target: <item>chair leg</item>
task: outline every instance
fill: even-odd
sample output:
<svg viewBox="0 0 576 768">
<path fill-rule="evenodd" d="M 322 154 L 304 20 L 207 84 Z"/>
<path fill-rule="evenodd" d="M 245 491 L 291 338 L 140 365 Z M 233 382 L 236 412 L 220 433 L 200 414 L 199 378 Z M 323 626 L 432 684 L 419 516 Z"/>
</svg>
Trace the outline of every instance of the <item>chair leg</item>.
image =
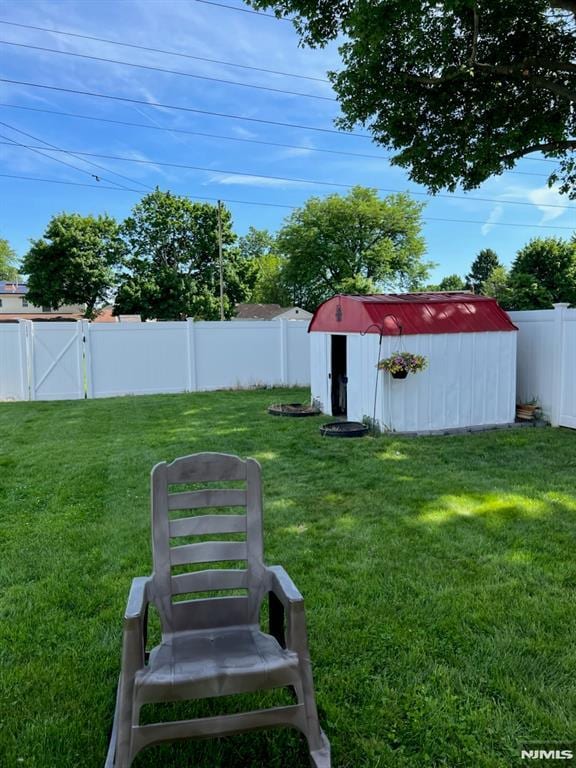
<svg viewBox="0 0 576 768">
<path fill-rule="evenodd" d="M 312 768 L 331 768 L 331 755 L 330 744 L 324 732 L 320 729 L 321 748 L 317 749 L 310 749 L 310 756 Z"/>
<path fill-rule="evenodd" d="M 305 735 L 308 741 L 311 763 L 314 768 L 331 768 L 330 744 L 319 724 L 314 690 L 311 666 L 309 659 L 305 659 L 300 662 L 301 681 L 295 687 L 299 703 L 303 704 L 306 718 L 306 728 Z"/>
<path fill-rule="evenodd" d="M 114 768 L 117 741 L 119 710 L 120 681 L 119 680 L 117 687 L 115 707 L 113 722 L 105 764 L 104 768 Z"/>
<path fill-rule="evenodd" d="M 133 759 L 131 741 L 133 718 L 132 690 L 133 686 L 127 684 L 121 679 L 119 685 L 113 732 L 114 744 L 112 753 L 113 759 L 110 768 L 130 768 Z M 105 768 L 109 768 L 108 763 L 107 761 Z"/>
</svg>

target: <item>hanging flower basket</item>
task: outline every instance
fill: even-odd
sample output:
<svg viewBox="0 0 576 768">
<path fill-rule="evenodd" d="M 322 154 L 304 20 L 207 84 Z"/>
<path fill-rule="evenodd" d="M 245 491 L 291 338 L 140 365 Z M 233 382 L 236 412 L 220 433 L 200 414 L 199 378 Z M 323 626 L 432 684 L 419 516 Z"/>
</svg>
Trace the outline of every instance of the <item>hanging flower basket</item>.
<svg viewBox="0 0 576 768">
<path fill-rule="evenodd" d="M 380 360 L 377 367 L 390 373 L 393 378 L 399 379 L 403 379 L 407 377 L 408 373 L 416 373 L 423 370 L 427 367 L 428 363 L 427 359 L 421 355 L 398 351 L 393 353 L 390 357 Z"/>
</svg>

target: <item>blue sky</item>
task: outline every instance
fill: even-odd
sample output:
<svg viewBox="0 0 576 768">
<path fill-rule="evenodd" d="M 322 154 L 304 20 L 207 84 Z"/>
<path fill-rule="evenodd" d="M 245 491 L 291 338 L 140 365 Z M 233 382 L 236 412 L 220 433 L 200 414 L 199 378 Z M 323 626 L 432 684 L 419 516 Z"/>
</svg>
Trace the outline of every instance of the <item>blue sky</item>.
<svg viewBox="0 0 576 768">
<path fill-rule="evenodd" d="M 9 144 L 0 144 L 0 173 L 93 185 L 100 188 L 36 182 L 0 177 L 0 236 L 8 239 L 21 257 L 26 252 L 30 238 L 40 237 L 51 216 L 63 210 L 85 214 L 106 212 L 122 220 L 141 194 L 118 189 L 102 189 L 116 183 L 145 193 L 154 185 L 196 198 L 248 201 L 253 204 L 229 203 L 237 232 L 242 235 L 251 225 L 276 231 L 291 209 L 269 205 L 299 206 L 310 196 L 347 192 L 346 187 L 263 178 L 277 176 L 422 193 L 427 191 L 409 181 L 406 172 L 388 164 L 386 152 L 364 137 L 316 131 L 310 128 L 330 129 L 339 109 L 327 82 L 295 78 L 0 24 L 0 40 L 175 70 L 205 77 L 237 81 L 245 86 L 227 84 L 0 44 L 1 78 L 114 95 L 146 102 L 135 104 L 0 82 L 0 132 Z M 298 38 L 290 23 L 197 1 L 97 0 L 36 2 L 5 0 L 0 11 L 1 20 L 79 33 L 218 60 L 324 79 L 326 71 L 340 66 L 336 46 L 320 51 L 298 48 Z M 464 275 L 480 248 L 492 247 L 506 265 L 530 238 L 541 235 L 569 236 L 576 225 L 576 207 L 566 208 L 568 201 L 547 187 L 546 178 L 553 166 L 534 158 L 521 160 L 514 171 L 490 180 L 474 192 L 443 197 L 415 197 L 426 202 L 424 229 L 428 259 L 438 263 L 432 279 L 456 272 Z M 203 167 L 197 170 L 90 157 L 107 170 L 94 168 L 78 158 L 51 151 L 39 139 L 65 150 Z M 251 118 L 243 120 L 151 107 L 152 102 Z M 55 111 L 141 124 L 140 128 L 18 108 Z M 27 149 L 10 144 L 9 139 L 38 146 L 53 157 L 83 169 L 84 173 Z M 312 98 L 250 88 L 246 84 L 288 90 L 323 98 Z M 259 123 L 257 119 L 296 124 L 309 128 L 292 128 Z M 235 139 L 289 144 L 289 148 L 239 141 Z M 225 138 L 211 138 L 177 131 L 216 134 Z M 472 220 L 476 223 L 438 221 L 433 219 Z M 245 8 L 236 0 L 226 0 L 227 4 Z M 355 155 L 320 152 L 318 148 Z"/>
</svg>

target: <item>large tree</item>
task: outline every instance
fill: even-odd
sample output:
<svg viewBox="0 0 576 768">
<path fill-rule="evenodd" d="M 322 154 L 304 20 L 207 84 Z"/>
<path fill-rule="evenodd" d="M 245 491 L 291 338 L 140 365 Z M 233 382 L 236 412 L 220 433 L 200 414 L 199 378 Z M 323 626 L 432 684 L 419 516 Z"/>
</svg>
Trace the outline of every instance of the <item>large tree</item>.
<svg viewBox="0 0 576 768">
<path fill-rule="evenodd" d="M 295 304 L 311 310 L 321 301 L 335 293 L 369 293 L 384 290 L 408 290 L 418 288 L 427 277 L 430 265 L 422 261 L 424 242 L 420 233 L 422 204 L 413 201 L 407 195 L 399 194 L 380 199 L 375 190 L 355 186 L 346 197 L 334 194 L 324 198 L 312 197 L 300 208 L 294 211 L 278 233 L 277 248 L 287 259 L 284 274 Z"/>
<path fill-rule="evenodd" d="M 123 244 L 119 236 L 119 227 L 114 219 L 106 215 L 94 217 L 77 214 L 62 213 L 53 217 L 47 227 L 43 237 L 33 242 L 22 263 L 22 272 L 27 275 L 28 292 L 27 299 L 35 305 L 46 306 L 56 309 L 65 304 L 76 304 L 85 305 L 85 316 L 90 319 L 95 315 L 97 303 L 107 299 L 114 284 L 115 267 L 122 261 Z"/>
<path fill-rule="evenodd" d="M 122 226 L 128 254 L 125 271 L 121 277 L 115 304 L 115 313 L 138 313 L 145 319 L 179 319 L 189 316 L 204 319 L 218 319 L 220 315 L 220 277 L 218 235 L 218 208 L 214 205 L 192 201 L 188 198 L 156 189 L 137 204 Z M 231 317 L 235 303 L 245 298 L 251 279 L 251 267 L 234 246 L 235 236 L 232 230 L 230 210 L 221 207 L 221 222 L 223 249 L 224 312 L 226 317 Z"/>
<path fill-rule="evenodd" d="M 0 237 L 0 280 L 14 281 L 18 280 L 17 254 L 6 239 Z"/>
<path fill-rule="evenodd" d="M 240 255 L 252 268 L 252 284 L 247 300 L 256 303 L 273 303 L 285 306 L 290 300 L 290 296 L 285 283 L 283 269 L 285 260 L 278 254 L 275 236 L 265 229 L 257 229 L 250 226 L 248 232 L 238 240 L 238 247 Z"/>
<path fill-rule="evenodd" d="M 500 264 L 497 254 L 491 248 L 487 248 L 480 251 L 472 264 L 470 272 L 466 277 L 466 283 L 468 287 L 476 293 L 482 292 L 482 286 L 492 273 Z"/>
<path fill-rule="evenodd" d="M 348 129 L 359 123 L 367 126 L 377 142 L 396 151 L 394 162 L 410 170 L 410 177 L 434 191 L 444 188 L 453 189 L 460 183 L 466 190 L 476 187 L 490 176 L 513 166 L 518 159 L 537 150 L 560 161 L 558 172 L 564 192 L 576 197 L 574 153 L 576 128 L 576 0 L 329 0 L 248 0 L 253 7 L 273 9 L 278 16 L 291 15 L 305 45 L 321 46 L 338 37 L 345 39 L 340 49 L 344 67 L 329 74 L 344 115 L 339 124 Z"/>
<path fill-rule="evenodd" d="M 510 292 L 509 304 L 513 310 L 551 308 L 553 303 L 564 302 L 576 305 L 576 240 L 566 241 L 559 238 L 534 238 L 517 254 L 509 273 L 508 287 Z"/>
</svg>

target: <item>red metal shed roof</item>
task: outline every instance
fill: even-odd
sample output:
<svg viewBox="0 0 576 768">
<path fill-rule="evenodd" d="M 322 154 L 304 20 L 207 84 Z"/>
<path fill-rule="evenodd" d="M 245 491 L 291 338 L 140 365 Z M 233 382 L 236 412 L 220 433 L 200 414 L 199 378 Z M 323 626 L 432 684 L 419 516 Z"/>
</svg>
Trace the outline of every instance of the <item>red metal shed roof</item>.
<svg viewBox="0 0 576 768">
<path fill-rule="evenodd" d="M 500 307 L 495 299 L 464 292 L 434 292 L 360 296 L 337 295 L 317 307 L 309 326 L 309 332 L 349 333 L 380 333 L 381 329 L 385 335 L 400 335 L 489 332 L 517 330 L 504 310 Z"/>
</svg>

